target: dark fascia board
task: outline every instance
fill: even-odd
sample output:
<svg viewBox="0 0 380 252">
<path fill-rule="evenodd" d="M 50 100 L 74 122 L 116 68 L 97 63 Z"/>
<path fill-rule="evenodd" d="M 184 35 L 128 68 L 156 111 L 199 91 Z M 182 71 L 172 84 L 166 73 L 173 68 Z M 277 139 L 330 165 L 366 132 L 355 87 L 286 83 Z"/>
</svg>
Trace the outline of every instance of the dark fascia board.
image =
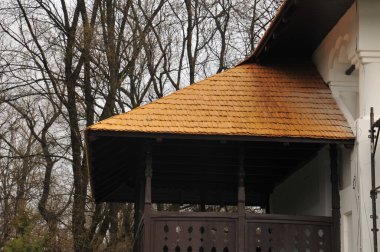
<svg viewBox="0 0 380 252">
<path fill-rule="evenodd" d="M 294 26 L 295 24 L 290 24 L 295 12 L 297 12 L 295 16 L 299 15 L 302 12 L 312 11 L 313 7 L 309 4 L 320 5 L 324 8 L 333 8 L 333 13 L 330 12 L 331 15 L 335 15 L 335 18 L 330 18 L 328 22 L 321 25 L 325 27 L 320 31 L 324 33 L 319 35 L 324 37 L 333 27 L 339 19 L 356 0 L 342 0 L 329 2 L 328 0 L 322 0 L 318 1 L 314 0 L 285 0 L 262 38 L 251 56 L 242 61 L 239 65 L 250 63 L 260 63 L 268 59 L 266 55 L 268 49 L 273 50 L 271 41 L 275 40 L 281 42 L 283 35 L 278 38 L 277 34 L 280 34 L 283 28 L 288 25 Z M 313 43 L 318 43 L 309 46 L 317 46 L 319 42 L 315 40 Z M 310 57 L 312 52 L 309 51 L 310 55 L 306 55 L 302 54 L 303 56 Z M 291 47 L 290 50 L 295 50 L 299 47 Z M 291 35 L 288 30 L 287 36 Z M 300 57 L 302 55 L 295 55 L 296 57 Z M 318 21 L 314 20 L 317 26 Z M 268 55 L 271 59 L 273 56 Z M 299 19 L 297 25 L 298 25 L 300 21 Z M 323 37 L 320 38 L 322 41 Z"/>
<path fill-rule="evenodd" d="M 175 139 L 198 140 L 208 140 L 231 141 L 246 141 L 255 142 L 253 141 L 262 142 L 282 142 L 289 143 L 287 142 L 304 143 L 310 143 L 333 144 L 352 144 L 355 142 L 355 138 L 349 139 L 336 139 L 314 138 L 276 137 L 245 136 L 216 135 L 201 135 L 179 134 L 157 133 L 132 132 L 116 131 L 110 131 L 99 130 L 95 131 L 86 131 L 86 137 L 88 142 L 95 138 L 100 137 L 129 137 L 134 138 L 157 139 Z"/>
<path fill-rule="evenodd" d="M 297 3 L 297 0 L 285 0 L 284 2 L 279 9 L 276 15 L 272 21 L 270 25 L 259 42 L 252 55 L 249 56 L 240 63 L 239 62 L 238 66 L 241 65 L 248 63 L 257 61 L 261 53 L 264 51 L 267 44 L 272 37 L 277 28 L 281 23 L 286 22 L 285 16 L 290 14 L 290 13 L 295 7 Z"/>
<path fill-rule="evenodd" d="M 84 133 L 84 137 L 85 147 L 84 145 L 85 150 L 84 151 L 86 155 L 87 170 L 89 177 L 90 186 L 90 190 L 94 199 L 97 199 L 94 189 L 94 183 L 93 178 L 94 178 L 92 170 L 92 155 L 90 149 L 90 142 L 89 131 L 87 130 L 86 129 Z"/>
</svg>

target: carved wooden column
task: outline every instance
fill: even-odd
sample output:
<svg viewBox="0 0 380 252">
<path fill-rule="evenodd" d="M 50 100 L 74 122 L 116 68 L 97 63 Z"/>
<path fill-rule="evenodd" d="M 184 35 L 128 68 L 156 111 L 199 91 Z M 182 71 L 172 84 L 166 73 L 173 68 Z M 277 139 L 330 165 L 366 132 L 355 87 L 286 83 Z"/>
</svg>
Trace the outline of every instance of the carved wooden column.
<svg viewBox="0 0 380 252">
<path fill-rule="evenodd" d="M 333 221 L 332 234 L 332 251 L 341 251 L 340 236 L 340 206 L 339 183 L 338 169 L 337 156 L 337 145 L 335 144 L 330 144 L 330 163 L 331 173 L 332 195 L 332 217 Z"/>
<path fill-rule="evenodd" d="M 143 223 L 144 203 L 145 199 L 144 198 L 145 183 L 144 171 L 141 171 L 143 166 L 142 162 L 141 161 L 139 168 L 138 175 L 137 173 L 136 180 L 137 182 L 135 186 L 135 195 L 134 216 L 134 238 L 135 236 L 134 252 L 141 252 L 142 250 L 141 244 L 140 241 L 142 239 L 141 235 L 144 235 L 139 231 L 142 227 Z"/>
<path fill-rule="evenodd" d="M 238 251 L 241 252 L 245 252 L 245 179 L 244 158 L 244 147 L 240 148 L 239 158 L 239 162 L 238 183 Z"/>
<path fill-rule="evenodd" d="M 152 208 L 151 189 L 152 167 L 152 160 L 151 145 L 148 145 L 146 153 L 145 162 L 145 187 L 144 208 L 144 252 L 150 252 L 151 240 L 151 214 Z"/>
</svg>

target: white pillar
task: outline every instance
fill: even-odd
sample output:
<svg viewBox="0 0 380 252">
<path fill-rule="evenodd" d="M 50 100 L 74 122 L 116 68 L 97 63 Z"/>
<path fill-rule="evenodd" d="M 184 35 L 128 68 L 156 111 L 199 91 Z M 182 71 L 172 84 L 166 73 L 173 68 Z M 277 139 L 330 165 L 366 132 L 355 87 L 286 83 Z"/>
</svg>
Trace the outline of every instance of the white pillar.
<svg viewBox="0 0 380 252">
<path fill-rule="evenodd" d="M 369 120 L 370 107 L 375 107 L 375 114 L 380 114 L 380 62 L 375 62 L 365 63 L 362 58 L 359 73 L 359 94 L 360 118 L 368 118 Z M 364 58 L 365 62 L 369 60 Z M 378 59 L 380 60 L 380 56 Z"/>
<path fill-rule="evenodd" d="M 357 207 L 359 212 L 359 219 L 361 251 L 365 252 L 369 251 L 373 251 L 373 245 L 371 227 L 372 229 L 372 220 L 369 216 L 372 214 L 370 192 L 371 188 L 370 147 L 370 141 L 368 137 L 370 128 L 369 121 L 370 107 L 374 107 L 375 113 L 375 118 L 380 118 L 380 14 L 380 1 L 366 0 L 357 0 L 358 27 L 357 50 L 355 62 L 359 71 L 359 117 L 356 122 L 358 132 L 356 146 L 358 176 L 359 198 Z M 377 174 L 376 176 L 377 184 L 380 185 L 380 160 L 379 149 L 376 157 L 377 163 L 376 168 Z M 380 204 L 380 200 L 378 200 L 378 207 Z"/>
<path fill-rule="evenodd" d="M 357 132 L 356 151 L 357 149 L 358 183 L 359 197 L 357 205 L 359 213 L 359 222 L 361 251 L 373 251 L 372 230 L 372 220 L 370 217 L 372 214 L 372 206 L 370 197 L 371 183 L 371 178 L 370 139 L 368 138 L 370 126 L 370 108 L 374 106 L 375 112 L 375 118 L 380 118 L 380 54 L 376 51 L 369 51 L 361 52 L 359 51 L 357 55 L 357 65 L 359 68 L 359 118 L 356 120 Z M 376 176 L 377 184 L 380 185 L 380 160 L 379 150 L 376 156 L 377 162 L 376 168 L 377 172 Z M 378 207 L 380 205 L 380 200 L 378 204 Z"/>
</svg>

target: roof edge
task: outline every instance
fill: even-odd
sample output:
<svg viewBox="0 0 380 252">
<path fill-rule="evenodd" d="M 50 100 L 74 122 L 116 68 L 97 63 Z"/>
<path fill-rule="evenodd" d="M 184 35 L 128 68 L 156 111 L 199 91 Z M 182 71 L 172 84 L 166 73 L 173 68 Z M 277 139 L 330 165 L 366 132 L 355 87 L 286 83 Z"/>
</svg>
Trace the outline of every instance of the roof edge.
<svg viewBox="0 0 380 252">
<path fill-rule="evenodd" d="M 115 137 L 145 138 L 172 139 L 200 140 L 209 140 L 232 141 L 255 141 L 260 142 L 264 141 L 275 142 L 287 142 L 310 143 L 337 144 L 353 144 L 355 141 L 355 137 L 349 138 L 316 138 L 286 137 L 255 136 L 233 135 L 209 135 L 205 134 L 201 135 L 187 134 L 155 133 L 136 132 L 120 131 L 100 130 L 96 130 L 86 129 L 86 134 L 89 141 L 93 138 L 104 136 Z"/>
<path fill-rule="evenodd" d="M 96 203 L 97 196 L 96 198 L 96 193 L 94 189 L 94 181 L 92 161 L 93 160 L 92 155 L 92 153 L 90 149 L 90 140 L 89 131 L 86 129 L 84 132 L 84 152 L 87 157 L 86 160 L 87 172 L 89 176 L 90 191 Z"/>
<path fill-rule="evenodd" d="M 274 18 L 271 22 L 268 29 L 265 32 L 263 36 L 260 40 L 257 46 L 252 54 L 236 65 L 236 66 L 243 65 L 249 63 L 257 62 L 261 53 L 264 51 L 267 44 L 273 35 L 278 26 L 282 23 L 286 23 L 286 19 L 284 19 L 284 17 L 292 8 L 292 11 L 297 4 L 297 0 L 285 0 L 277 12 L 277 13 Z"/>
</svg>

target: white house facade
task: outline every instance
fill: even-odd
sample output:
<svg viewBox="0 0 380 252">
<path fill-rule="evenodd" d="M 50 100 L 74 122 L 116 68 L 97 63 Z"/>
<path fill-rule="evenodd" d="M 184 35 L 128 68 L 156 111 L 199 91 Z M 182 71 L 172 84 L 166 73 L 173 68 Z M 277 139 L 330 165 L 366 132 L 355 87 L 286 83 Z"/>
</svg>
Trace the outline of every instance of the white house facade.
<svg viewBox="0 0 380 252">
<path fill-rule="evenodd" d="M 338 104 L 348 120 L 356 137 L 355 145 L 352 149 L 342 151 L 342 177 L 340 194 L 341 202 L 341 209 L 342 251 L 373 251 L 372 230 L 372 204 L 370 196 L 371 184 L 371 158 L 369 133 L 370 125 L 370 107 L 374 108 L 376 118 L 380 117 L 380 10 L 380 2 L 368 0 L 358 0 L 349 9 L 325 38 L 313 55 L 313 59 L 326 83 L 329 85 Z M 344 73 L 351 65 L 355 67 L 351 73 Z M 376 181 L 380 184 L 380 172 L 377 171 Z M 378 152 L 375 159 L 380 160 L 380 156 Z M 376 170 L 379 171 L 380 166 L 376 164 Z"/>
<path fill-rule="evenodd" d="M 341 240 L 341 251 L 347 252 L 366 251 L 374 251 L 372 227 L 372 204 L 370 196 L 371 184 L 371 146 L 369 137 L 370 123 L 370 108 L 374 107 L 375 119 L 380 118 L 380 1 L 358 0 L 349 8 L 324 38 L 312 55 L 313 61 L 324 81 L 328 84 L 339 107 L 345 116 L 355 135 L 356 139 L 354 146 L 341 145 L 339 149 L 340 184 Z M 315 169 L 311 167 L 329 167 L 323 163 L 328 161 L 328 151 L 324 148 L 306 167 L 296 173 L 275 190 L 271 198 L 273 212 L 278 208 L 294 214 L 331 215 L 331 200 L 329 177 L 329 169 Z M 376 181 L 380 186 L 380 152 L 376 153 Z M 294 191 L 301 183 L 306 190 L 300 193 Z M 289 204 L 289 195 L 297 195 L 293 199 L 296 203 Z M 376 211 L 380 211 L 379 206 Z"/>
</svg>

